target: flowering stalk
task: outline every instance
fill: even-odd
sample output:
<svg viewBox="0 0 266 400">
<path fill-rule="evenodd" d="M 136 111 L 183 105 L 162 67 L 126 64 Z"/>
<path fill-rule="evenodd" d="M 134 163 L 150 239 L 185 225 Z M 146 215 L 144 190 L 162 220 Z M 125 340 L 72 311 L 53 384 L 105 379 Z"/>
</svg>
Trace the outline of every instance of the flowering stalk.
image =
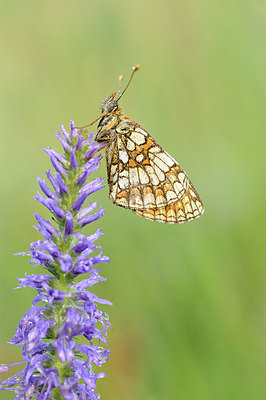
<svg viewBox="0 0 266 400">
<path fill-rule="evenodd" d="M 102 208 L 91 214 L 97 207 L 96 201 L 82 208 L 87 197 L 103 187 L 101 177 L 86 183 L 87 177 L 99 167 L 101 156 L 95 154 L 103 146 L 92 140 L 93 134 L 88 137 L 82 136 L 71 120 L 71 134 L 67 133 L 63 126 L 57 136 L 64 149 L 64 156 L 51 149 L 43 149 L 50 157 L 56 174 L 52 174 L 49 170 L 46 174 L 51 186 L 47 185 L 45 180 L 38 178 L 39 185 L 44 195 L 38 193 L 35 199 L 49 209 L 53 217 L 50 222 L 36 212 L 37 228 L 44 238 L 31 244 L 29 252 L 19 253 L 31 257 L 30 263 L 43 266 L 48 273 L 39 275 L 26 275 L 21 279 L 18 288 L 33 287 L 38 293 L 30 308 L 22 318 L 10 343 L 21 346 L 23 359 L 26 365 L 22 371 L 0 384 L 0 390 L 15 390 L 15 400 L 23 399 L 50 400 L 82 400 L 99 399 L 95 392 L 97 379 L 106 376 L 103 372 L 95 373 L 93 365 L 99 367 L 108 360 L 109 352 L 107 345 L 107 330 L 110 326 L 108 315 L 97 309 L 97 303 L 111 305 L 109 301 L 101 299 L 90 291 L 91 286 L 106 279 L 100 276 L 97 264 L 110 261 L 108 257 L 102 255 L 102 249 L 94 243 L 102 234 L 100 228 L 88 237 L 81 233 L 83 227 L 101 217 L 104 213 Z M 1 365 L 0 372 L 6 372 L 10 366 Z M 84 344 L 81 338 L 85 339 L 88 344 Z M 82 278 L 82 274 L 88 274 Z"/>
</svg>

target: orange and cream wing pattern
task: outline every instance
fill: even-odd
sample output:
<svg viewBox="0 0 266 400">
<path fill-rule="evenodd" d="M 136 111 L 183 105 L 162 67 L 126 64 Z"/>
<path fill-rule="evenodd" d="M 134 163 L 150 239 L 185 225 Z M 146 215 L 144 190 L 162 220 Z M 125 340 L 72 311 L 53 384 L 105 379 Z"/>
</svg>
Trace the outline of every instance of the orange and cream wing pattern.
<svg viewBox="0 0 266 400">
<path fill-rule="evenodd" d="M 200 199 L 197 193 L 186 174 L 174 159 L 157 144 L 151 136 L 136 123 L 129 119 L 131 128 L 124 134 L 117 135 L 116 140 L 113 141 L 107 149 L 107 158 L 108 180 L 110 191 L 110 199 L 117 205 L 134 210 L 137 214 L 152 220 L 168 223 L 178 223 L 187 221 L 199 217 L 203 212 L 203 207 Z"/>
<path fill-rule="evenodd" d="M 204 211 L 202 203 L 196 191 L 193 186 L 189 184 L 185 195 L 182 199 L 172 205 L 168 205 L 162 208 L 155 209 L 141 210 L 134 210 L 137 214 L 147 219 L 154 221 L 166 223 L 170 224 L 174 224 L 183 223 L 199 217 Z"/>
<path fill-rule="evenodd" d="M 110 198 L 116 204 L 127 208 L 144 210 L 151 208 L 159 208 L 173 204 L 184 196 L 187 188 L 188 180 L 187 176 L 174 159 L 161 148 L 143 129 L 136 125 L 133 130 L 123 135 L 117 135 L 116 140 L 112 143 L 112 147 L 111 151 L 107 150 L 108 154 L 112 153 L 112 157 L 107 157 L 107 161 L 109 173 Z"/>
</svg>

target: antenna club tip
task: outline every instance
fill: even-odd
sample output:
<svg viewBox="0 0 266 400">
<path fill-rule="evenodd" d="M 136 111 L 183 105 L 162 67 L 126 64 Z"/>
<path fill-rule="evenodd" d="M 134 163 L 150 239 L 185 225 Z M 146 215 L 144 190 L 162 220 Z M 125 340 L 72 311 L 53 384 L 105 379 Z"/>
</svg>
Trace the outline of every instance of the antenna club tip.
<svg viewBox="0 0 266 400">
<path fill-rule="evenodd" d="M 118 79 L 119 81 L 123 80 L 123 75 L 119 75 Z"/>
<path fill-rule="evenodd" d="M 137 65 L 133 66 L 133 70 L 136 71 L 140 68 L 140 65 L 139 64 L 135 64 Z"/>
</svg>

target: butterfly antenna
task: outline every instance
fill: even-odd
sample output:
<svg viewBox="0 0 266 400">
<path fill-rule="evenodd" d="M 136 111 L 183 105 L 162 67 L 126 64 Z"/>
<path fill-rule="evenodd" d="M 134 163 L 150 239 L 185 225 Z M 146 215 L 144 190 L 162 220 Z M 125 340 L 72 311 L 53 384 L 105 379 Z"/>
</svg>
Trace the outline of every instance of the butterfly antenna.
<svg viewBox="0 0 266 400">
<path fill-rule="evenodd" d="M 83 129 L 88 127 L 92 125 L 108 113 L 102 113 L 100 116 L 91 123 L 87 125 L 80 127 L 75 127 L 75 129 Z"/>
<path fill-rule="evenodd" d="M 130 84 L 135 73 L 140 67 L 140 65 L 138 64 L 134 66 L 133 65 L 133 70 L 131 74 L 130 78 L 125 88 L 121 94 L 120 95 L 121 90 L 122 76 L 119 77 L 120 85 L 119 91 L 118 93 L 118 97 L 116 101 L 119 101 L 127 89 Z"/>
<path fill-rule="evenodd" d="M 116 101 L 119 101 L 127 89 L 130 84 L 135 73 L 140 67 L 140 65 L 138 64 L 134 66 L 133 65 L 133 70 L 131 74 L 130 78 L 125 88 L 121 94 L 122 87 L 122 83 L 123 77 L 121 74 L 119 77 L 119 86 L 118 97 Z M 102 113 L 100 116 L 91 123 L 87 125 L 80 127 L 74 127 L 77 129 L 83 129 L 88 127 L 92 125 L 107 114 L 108 113 Z M 115 92 L 112 96 L 112 98 L 113 100 L 115 96 Z"/>
<path fill-rule="evenodd" d="M 121 75 L 118 77 L 119 83 L 119 89 L 117 97 L 118 96 L 119 99 L 121 94 L 122 89 L 122 85 L 123 75 Z"/>
</svg>

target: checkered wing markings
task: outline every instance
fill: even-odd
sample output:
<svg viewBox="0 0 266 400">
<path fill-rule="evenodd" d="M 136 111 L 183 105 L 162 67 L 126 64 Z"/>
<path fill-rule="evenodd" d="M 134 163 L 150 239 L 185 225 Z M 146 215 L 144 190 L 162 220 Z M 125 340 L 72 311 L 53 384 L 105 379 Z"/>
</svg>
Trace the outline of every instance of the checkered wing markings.
<svg viewBox="0 0 266 400">
<path fill-rule="evenodd" d="M 182 223 L 198 217 L 202 214 L 204 210 L 200 199 L 192 184 L 185 173 L 174 159 L 167 153 L 141 128 L 137 126 L 136 130 L 127 135 L 118 136 L 107 150 L 108 181 L 110 190 L 110 198 L 115 204 L 123 207 L 132 209 L 139 215 L 151 220 L 167 223 Z"/>
<path fill-rule="evenodd" d="M 193 185 L 189 183 L 185 196 L 180 200 L 172 205 L 168 205 L 159 209 L 139 210 L 134 210 L 137 214 L 147 219 L 151 220 L 165 223 L 174 224 L 183 223 L 197 218 L 203 214 L 204 208 L 202 203 Z"/>
<path fill-rule="evenodd" d="M 113 200 L 116 204 L 133 209 L 145 210 L 146 209 L 154 209 L 163 207 L 173 204 L 184 197 L 189 180 L 184 172 L 175 160 L 158 145 L 150 135 L 140 127 L 137 124 L 129 134 L 118 137 L 118 159 L 119 165 L 118 180 L 118 194 L 117 198 Z M 120 188 L 123 193 L 119 193 Z"/>
</svg>

